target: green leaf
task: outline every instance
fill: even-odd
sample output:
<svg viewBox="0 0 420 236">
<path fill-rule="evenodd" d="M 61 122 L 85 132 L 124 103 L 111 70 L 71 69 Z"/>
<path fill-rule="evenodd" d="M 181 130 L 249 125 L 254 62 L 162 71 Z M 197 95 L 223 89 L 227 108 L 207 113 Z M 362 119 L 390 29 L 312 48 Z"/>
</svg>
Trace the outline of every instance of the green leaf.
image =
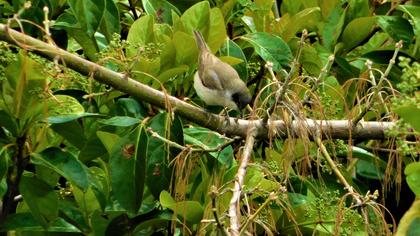
<svg viewBox="0 0 420 236">
<path fill-rule="evenodd" d="M 181 14 L 179 10 L 173 5 L 169 2 L 165 0 L 142 0 L 142 4 L 146 13 L 149 15 L 153 15 L 158 22 L 163 22 L 168 24 L 172 24 L 172 11 L 173 11 L 180 15 Z"/>
<path fill-rule="evenodd" d="M 77 24 L 81 29 L 86 31 L 87 35 L 92 36 L 97 30 L 104 14 L 105 6 L 105 0 L 86 0 L 82 1 L 74 0 L 67 0 L 69 5 L 72 13 L 77 20 Z"/>
<path fill-rule="evenodd" d="M 97 131 L 97 135 L 106 149 L 109 155 L 113 154 L 112 153 L 112 150 L 115 144 L 119 142 L 120 138 L 119 136 L 113 133 L 106 132 L 102 131 Z"/>
<path fill-rule="evenodd" d="M 390 36 L 396 41 L 398 41 L 402 40 L 405 46 L 409 45 L 412 41 L 414 36 L 413 28 L 409 22 L 407 20 L 400 16 L 377 16 L 377 22 L 380 27 Z"/>
<path fill-rule="evenodd" d="M 179 149 L 171 149 L 167 144 L 162 141 L 149 136 L 147 159 L 147 175 L 146 180 L 148 188 L 154 197 L 158 197 L 161 191 L 169 188 L 169 186 L 173 172 L 172 171 L 172 167 L 169 166 L 169 162 L 179 153 Z M 183 135 L 182 122 L 177 116 L 173 119 L 166 113 L 160 113 L 151 119 L 148 126 L 162 137 L 164 137 L 179 144 L 183 145 Z"/>
<path fill-rule="evenodd" d="M 202 218 L 204 211 L 204 210 L 200 203 L 196 201 L 187 201 L 175 202 L 175 201 L 170 194 L 166 191 L 162 191 L 160 195 L 159 200 L 163 207 L 171 209 L 173 211 L 179 216 L 186 220 L 192 224 L 196 224 L 200 222 Z"/>
<path fill-rule="evenodd" d="M 289 42 L 294 36 L 295 38 L 296 33 L 300 32 L 304 29 L 307 29 L 309 31 L 316 29 L 317 25 L 321 19 L 320 8 L 318 7 L 314 7 L 312 8 L 307 8 L 299 12 L 295 15 L 288 21 L 287 22 L 280 31 L 279 33 L 282 38 L 285 42 Z"/>
<path fill-rule="evenodd" d="M 158 75 L 158 80 L 162 83 L 164 83 L 173 78 L 179 75 L 181 75 L 189 70 L 189 67 L 185 65 L 182 65 L 180 66 L 166 70 L 166 71 L 160 73 L 159 77 Z"/>
<path fill-rule="evenodd" d="M 268 33 L 258 32 L 256 33 L 246 34 L 240 38 L 250 43 L 254 48 L 256 53 L 260 56 L 266 61 L 269 61 L 273 63 L 273 71 L 280 71 L 282 67 L 288 65 L 292 59 L 292 54 L 289 46 L 279 37 Z"/>
<path fill-rule="evenodd" d="M 42 65 L 29 58 L 25 53 L 21 52 L 17 57 L 17 61 L 11 64 L 6 68 L 5 73 L 7 80 L 2 83 L 2 92 L 5 105 L 11 117 L 17 118 L 24 124 L 29 124 L 34 121 L 41 119 L 44 115 L 45 99 L 38 95 L 42 94 L 46 86 L 46 76 L 42 70 Z M 29 127 L 19 127 L 19 132 Z"/>
<path fill-rule="evenodd" d="M 85 191 L 83 191 L 79 188 L 75 186 L 72 188 L 72 192 L 74 196 L 74 200 L 76 201 L 78 205 L 78 209 L 83 212 L 84 215 L 90 215 L 96 211 L 101 211 L 103 210 L 93 190 L 92 186 L 88 186 L 90 187 Z"/>
<path fill-rule="evenodd" d="M 146 162 L 147 144 L 148 140 L 145 129 L 140 126 L 136 130 L 136 131 L 120 139 L 117 144 L 114 145 L 112 153 L 110 156 L 110 171 L 113 194 L 118 201 L 130 214 L 135 215 L 138 211 L 141 205 L 145 183 L 146 169 Z"/>
<path fill-rule="evenodd" d="M 8 113 L 4 110 L 0 110 L 0 127 L 2 127 L 9 131 L 15 137 L 17 137 L 19 132 L 18 131 L 18 124 L 17 124 L 15 119 Z"/>
<path fill-rule="evenodd" d="M 411 24 L 412 24 L 414 28 L 414 32 L 416 36 L 416 45 L 413 54 L 416 54 L 418 49 L 420 48 L 420 6 L 410 5 L 400 5 L 400 3 L 397 7 L 397 9 L 402 11 L 406 13 L 411 19 Z"/>
<path fill-rule="evenodd" d="M 5 177 L 7 172 L 9 168 L 9 162 L 10 158 L 9 153 L 8 153 L 6 148 L 2 147 L 0 150 L 0 181 Z"/>
<path fill-rule="evenodd" d="M 404 120 L 404 121 L 408 123 L 418 132 L 420 132 L 420 109 L 418 106 L 418 104 L 407 104 L 399 106 L 393 110 Z"/>
<path fill-rule="evenodd" d="M 345 24 L 354 20 L 358 18 L 367 17 L 371 15 L 370 11 L 369 2 L 364 0 L 352 0 L 348 1 L 348 11 L 347 11 Z"/>
<path fill-rule="evenodd" d="M 173 42 L 175 47 L 176 53 L 175 64 L 178 65 L 193 65 L 196 63 L 198 56 L 198 51 L 194 38 L 190 35 L 183 32 L 175 32 L 173 38 Z"/>
<path fill-rule="evenodd" d="M 15 213 L 17 214 L 12 214 L 8 216 L 4 222 L 0 227 L 0 231 L 3 232 L 14 231 L 14 230 L 22 232 L 22 231 L 39 232 L 55 232 L 63 234 L 67 232 L 70 233 L 82 233 L 78 228 L 62 219 L 63 218 L 58 218 L 52 222 L 47 229 L 43 228 L 37 221 L 30 213 Z"/>
<path fill-rule="evenodd" d="M 184 138 L 186 143 L 195 145 L 200 147 L 204 149 L 214 149 L 230 140 L 222 136 L 218 133 L 205 128 L 195 127 L 193 128 L 188 128 L 184 129 Z M 227 146 L 222 150 L 208 153 L 219 162 L 223 168 L 229 169 L 232 166 L 234 158 L 233 150 L 231 146 Z"/>
<path fill-rule="evenodd" d="M 341 37 L 341 40 L 344 44 L 344 48 L 345 50 L 349 50 L 357 46 L 362 42 L 369 36 L 373 29 L 376 22 L 376 18 L 371 16 L 367 17 L 356 18 L 347 25 L 346 26 Z"/>
<path fill-rule="evenodd" d="M 336 45 L 337 41 L 341 34 L 346 14 L 346 10 L 342 8 L 341 4 L 337 4 L 337 5 L 331 12 L 326 23 L 325 23 L 322 34 L 323 45 L 331 52 L 334 52 L 334 48 Z"/>
<path fill-rule="evenodd" d="M 34 177 L 23 175 L 20 182 L 19 189 L 22 195 L 25 202 L 28 206 L 34 218 L 46 229 L 51 223 L 57 219 L 58 215 L 58 198 L 52 187 L 46 183 Z"/>
<path fill-rule="evenodd" d="M 131 126 L 137 124 L 142 120 L 135 118 L 134 118 L 127 116 L 114 116 L 114 117 L 104 120 L 100 120 L 99 122 L 106 125 L 117 126 L 122 127 L 126 127 Z"/>
<path fill-rule="evenodd" d="M 416 163 L 411 163 L 407 165 L 404 171 L 404 172 L 406 176 L 406 180 L 410 188 L 415 194 L 418 197 L 420 197 L 420 162 L 414 162 Z"/>
<path fill-rule="evenodd" d="M 237 58 L 241 60 L 242 60 L 242 62 L 233 66 L 233 67 L 238 73 L 241 79 L 245 81 L 248 79 L 248 75 L 247 60 L 241 48 L 233 41 L 229 39 L 227 39 L 219 51 L 221 56 L 228 56 Z"/>
<path fill-rule="evenodd" d="M 49 148 L 40 153 L 33 153 L 33 159 L 34 164 L 38 165 L 42 165 L 47 167 L 53 170 L 65 178 L 73 184 L 77 185 L 85 191 L 86 191 L 89 185 L 88 172 L 86 167 L 74 156 L 71 153 L 62 151 L 61 149 L 53 147 L 54 148 Z"/>
<path fill-rule="evenodd" d="M 207 39 L 207 43 L 212 52 L 216 52 L 221 46 L 224 42 L 227 37 L 226 32 L 225 24 L 223 15 L 219 8 L 213 8 L 210 10 L 209 23 L 209 31 Z"/>
<path fill-rule="evenodd" d="M 76 120 L 80 118 L 87 117 L 93 117 L 102 116 L 101 114 L 95 113 L 80 113 L 76 114 L 72 114 L 60 115 L 48 117 L 47 121 L 52 124 L 61 124 Z"/>
<path fill-rule="evenodd" d="M 149 15 L 148 15 L 141 17 L 134 22 L 131 26 L 127 36 L 127 41 L 130 42 L 130 46 L 127 50 L 127 54 L 129 57 L 133 57 L 137 55 L 138 53 L 138 46 L 142 46 L 155 41 L 153 32 L 154 30 L 154 20 L 153 16 Z"/>
<path fill-rule="evenodd" d="M 100 27 L 100 31 L 106 38 L 109 43 L 112 39 L 113 37 L 113 33 L 120 34 L 120 17 L 117 5 L 116 4 L 113 0 L 105 0 L 105 7 L 102 20 L 101 19 Z"/>
<path fill-rule="evenodd" d="M 62 95 L 58 94 L 60 95 L 55 95 L 55 96 L 48 99 L 48 108 L 49 114 L 50 116 L 71 115 L 79 115 L 84 114 L 84 109 L 82 105 L 80 104 L 76 98 L 66 95 Z"/>
<path fill-rule="evenodd" d="M 193 30 L 197 30 L 201 31 L 205 39 L 208 34 L 208 29 L 210 17 L 210 7 L 209 2 L 205 1 L 203 1 L 195 4 L 184 12 L 181 18 L 185 31 L 183 32 L 190 34 L 192 34 Z"/>
<path fill-rule="evenodd" d="M 75 120 L 72 121 L 64 123 L 55 123 L 51 125 L 51 128 L 57 133 L 64 138 L 71 144 L 78 148 L 79 150 L 83 148 L 87 140 L 86 136 L 85 136 L 83 127 L 80 124 L 80 123 Z"/>
<path fill-rule="evenodd" d="M 141 106 L 139 102 L 132 98 L 121 98 L 117 100 L 116 105 L 116 114 L 121 115 L 123 115 L 137 118 L 141 119 L 147 116 L 147 114 L 146 109 L 142 106 Z"/>
</svg>

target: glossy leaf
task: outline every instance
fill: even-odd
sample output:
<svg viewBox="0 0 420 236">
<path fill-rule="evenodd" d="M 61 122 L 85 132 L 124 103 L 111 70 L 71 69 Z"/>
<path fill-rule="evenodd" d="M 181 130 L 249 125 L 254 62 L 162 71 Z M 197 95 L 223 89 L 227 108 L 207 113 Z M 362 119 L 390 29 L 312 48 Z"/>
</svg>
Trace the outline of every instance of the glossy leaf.
<svg viewBox="0 0 420 236">
<path fill-rule="evenodd" d="M 303 29 L 307 29 L 308 31 L 315 30 L 321 19 L 321 16 L 319 7 L 314 7 L 312 8 L 307 8 L 299 12 L 295 15 L 290 18 L 285 24 L 281 26 L 278 33 L 284 41 L 289 42 L 294 36 L 295 38 L 296 33 L 300 33 Z M 278 22 L 281 24 L 283 19 L 281 18 Z"/>
<path fill-rule="evenodd" d="M 268 33 L 258 32 L 259 33 L 246 34 L 240 38 L 250 43 L 254 48 L 256 53 L 260 56 L 266 61 L 269 61 L 273 63 L 273 70 L 280 71 L 282 67 L 284 67 L 288 65 L 292 59 L 292 54 L 290 49 L 286 43 L 279 37 Z"/>
<path fill-rule="evenodd" d="M 398 9 L 404 12 L 409 16 L 411 20 L 411 24 L 413 25 L 415 36 L 416 34 L 416 42 L 415 47 L 417 51 L 420 47 L 420 6 L 410 5 L 398 5 L 397 8 Z M 415 51 L 412 53 L 414 54 L 417 52 Z"/>
<path fill-rule="evenodd" d="M 197 30 L 201 31 L 205 39 L 208 35 L 208 29 L 210 17 L 210 7 L 209 2 L 205 1 L 204 1 L 197 3 L 185 11 L 181 17 L 181 20 L 183 24 L 185 30 L 184 32 L 191 35 L 193 30 Z"/>
<path fill-rule="evenodd" d="M 370 34 L 376 22 L 376 21 L 375 17 L 360 17 L 362 18 L 357 18 L 352 21 L 347 25 L 346 26 L 341 37 L 341 40 L 344 44 L 344 48 L 347 50 L 351 49 L 357 46 L 367 38 Z"/>
<path fill-rule="evenodd" d="M 183 32 L 175 32 L 173 36 L 173 41 L 175 48 L 176 52 L 175 63 L 177 65 L 192 65 L 196 63 L 198 56 L 198 51 L 194 38 L 190 35 Z"/>
<path fill-rule="evenodd" d="M 41 119 L 43 116 L 43 109 L 46 107 L 45 100 L 42 100 L 40 96 L 34 96 L 34 94 L 38 94 L 45 90 L 46 82 L 46 76 L 42 70 L 42 66 L 30 58 L 24 53 L 20 53 L 17 57 L 17 61 L 11 64 L 6 68 L 5 73 L 8 82 L 2 82 L 2 92 L 5 105 L 9 111 L 10 116 L 17 118 L 25 123 L 29 123 Z M 27 127 L 17 127 L 21 131 Z"/>
<path fill-rule="evenodd" d="M 416 131 L 420 132 L 420 109 L 418 106 L 418 104 L 404 104 L 406 105 L 399 106 L 393 110 L 401 117 L 401 118 L 412 126 Z"/>
<path fill-rule="evenodd" d="M 138 46 L 141 46 L 154 42 L 154 32 L 153 34 L 154 26 L 154 21 L 155 23 L 153 16 L 147 15 L 140 18 L 134 22 L 131 26 L 127 36 L 127 41 L 130 42 L 130 46 L 127 50 L 127 55 L 131 57 L 137 56 L 138 52 Z"/>
<path fill-rule="evenodd" d="M 22 176 L 19 188 L 25 202 L 28 206 L 33 216 L 44 228 L 48 228 L 51 223 L 57 219 L 58 215 L 58 198 L 52 187 L 37 178 L 24 175 Z"/>
<path fill-rule="evenodd" d="M 343 27 L 346 14 L 346 9 L 345 11 L 339 3 L 331 12 L 326 23 L 325 23 L 322 34 L 323 44 L 330 52 L 334 52 L 334 48 L 340 35 L 341 35 Z"/>
<path fill-rule="evenodd" d="M 175 201 L 170 194 L 166 191 L 162 191 L 160 195 L 159 200 L 162 206 L 170 209 L 179 216 L 191 223 L 195 224 L 200 222 L 202 218 L 204 210 L 200 203 L 196 201 L 187 201 L 175 202 Z"/>
<path fill-rule="evenodd" d="M 148 15 L 152 15 L 156 18 L 157 22 L 167 23 L 168 24 L 172 24 L 172 11 L 173 11 L 180 15 L 181 14 L 179 10 L 173 5 L 169 2 L 165 0 L 142 0 L 142 4 L 144 8 L 144 9 Z"/>
<path fill-rule="evenodd" d="M 154 197 L 158 197 L 161 191 L 168 189 L 171 181 L 172 173 L 172 169 L 169 165 L 169 163 L 179 152 L 179 150 L 172 150 L 165 142 L 149 136 L 147 159 L 147 172 L 146 180 L 148 188 Z M 152 118 L 148 126 L 155 132 L 161 136 L 183 145 L 183 133 L 182 124 L 179 118 L 177 117 L 170 123 L 171 120 L 167 113 L 161 113 Z"/>
<path fill-rule="evenodd" d="M 210 10 L 209 23 L 209 31 L 207 39 L 207 43 L 210 49 L 214 52 L 215 52 L 219 49 L 226 39 L 227 38 L 224 19 L 223 15 L 219 8 L 213 8 Z"/>
<path fill-rule="evenodd" d="M 396 41 L 398 41 L 402 40 L 405 46 L 411 43 L 413 39 L 414 34 L 413 29 L 411 25 L 407 20 L 402 17 L 398 16 L 377 16 L 377 22 L 380 27 L 390 36 Z"/>
<path fill-rule="evenodd" d="M 116 143 L 112 149 L 112 153 L 110 156 L 110 174 L 113 193 L 115 197 L 121 205 L 124 208 L 131 214 L 136 214 L 140 208 L 143 196 L 143 192 L 145 183 L 146 169 L 147 137 L 146 132 L 143 127 L 139 127 L 133 132 L 122 138 Z"/>
<path fill-rule="evenodd" d="M 103 13 L 103 17 L 101 19 L 100 28 L 99 28 L 101 33 L 105 36 L 108 42 L 112 41 L 113 35 L 114 34 L 120 34 L 120 21 L 119 23 L 120 16 L 118 8 L 116 4 L 113 0 L 105 0 L 105 8 Z"/>
<path fill-rule="evenodd" d="M 73 184 L 77 185 L 85 191 L 86 191 L 89 185 L 88 172 L 86 167 L 74 156 L 70 152 L 65 152 L 58 148 L 49 148 L 40 153 L 33 153 L 33 160 L 34 164 L 41 165 L 45 166 L 53 170 L 65 178 Z"/>
<path fill-rule="evenodd" d="M 204 149 L 213 149 L 218 147 L 219 145 L 223 145 L 224 143 L 230 141 L 215 132 L 213 132 L 205 128 L 195 127 L 193 128 L 188 128 L 184 129 L 184 134 L 185 142 L 191 144 L 196 145 Z M 228 146 L 222 150 L 218 152 L 210 152 L 209 154 L 219 162 L 223 168 L 229 169 L 233 165 L 234 155 L 233 150 L 231 146 Z"/>
<path fill-rule="evenodd" d="M 410 188 L 415 194 L 418 198 L 420 195 L 420 162 L 415 162 L 408 165 L 407 165 L 404 171 L 404 174 L 405 172 L 407 182 Z"/>
<path fill-rule="evenodd" d="M 139 123 L 140 121 L 139 119 L 126 116 L 114 116 L 114 117 L 104 120 L 100 120 L 99 122 L 106 125 L 115 126 L 126 127 L 134 125 Z"/>
<path fill-rule="evenodd" d="M 245 81 L 248 79 L 248 75 L 247 60 L 241 48 L 233 41 L 229 39 L 227 40 L 225 40 L 225 41 L 219 52 L 221 56 L 228 56 L 237 58 L 243 61 L 239 63 L 234 65 L 233 66 L 238 73 L 241 79 Z"/>
</svg>

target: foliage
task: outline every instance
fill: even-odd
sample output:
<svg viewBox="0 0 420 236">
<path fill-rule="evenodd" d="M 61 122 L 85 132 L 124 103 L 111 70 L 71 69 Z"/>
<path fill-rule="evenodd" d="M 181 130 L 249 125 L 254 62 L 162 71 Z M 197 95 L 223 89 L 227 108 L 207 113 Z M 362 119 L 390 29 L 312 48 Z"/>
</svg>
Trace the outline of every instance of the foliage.
<svg viewBox="0 0 420 236">
<path fill-rule="evenodd" d="M 174 96 L 191 98 L 194 103 L 201 104 L 192 88 L 192 78 L 196 69 L 198 52 L 192 33 L 193 28 L 201 31 L 212 52 L 234 67 L 253 92 L 253 116 L 264 119 L 269 110 L 270 119 L 296 120 L 305 119 L 353 119 L 360 114 L 362 119 L 396 121 L 398 125 L 390 132 L 388 140 L 327 140 L 323 142 L 345 179 L 363 196 L 361 205 L 354 205 L 352 195 L 339 183 L 331 165 L 320 153 L 321 146 L 310 139 L 304 127 L 294 131 L 300 138 L 260 140 L 253 150 L 253 161 L 247 168 L 241 204 L 242 222 L 252 234 L 307 234 L 372 235 L 389 234 L 396 226 L 378 202 L 389 203 L 387 186 L 409 188 L 416 197 L 420 196 L 419 155 L 420 79 L 420 7 L 417 1 L 399 5 L 395 1 L 325 0 L 277 0 L 278 10 L 271 0 L 154 1 L 70 0 L 54 1 L 44 0 L 32 1 L 31 6 L 23 1 L 0 1 L 0 20 L 35 37 L 45 38 L 63 48 Z M 0 220 L 0 231 L 14 231 L 18 235 L 70 233 L 88 235 L 151 235 L 156 232 L 181 235 L 224 233 L 223 228 L 228 226 L 227 211 L 241 150 L 241 140 L 230 138 L 191 123 L 167 110 L 162 110 L 92 80 L 54 62 L 49 62 L 22 49 L 0 42 L 0 194 L 3 199 Z M 418 218 L 411 217 L 408 229 L 414 233 L 419 224 Z M 369 188 L 369 183 L 377 183 L 377 187 Z"/>
</svg>

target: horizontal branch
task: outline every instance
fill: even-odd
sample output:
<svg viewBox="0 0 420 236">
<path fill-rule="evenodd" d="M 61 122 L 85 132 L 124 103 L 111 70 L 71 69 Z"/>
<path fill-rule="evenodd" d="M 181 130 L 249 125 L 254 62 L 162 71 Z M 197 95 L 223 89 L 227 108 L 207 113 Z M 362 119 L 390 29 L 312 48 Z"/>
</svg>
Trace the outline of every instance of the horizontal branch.
<svg viewBox="0 0 420 236">
<path fill-rule="evenodd" d="M 268 127 L 270 127 L 270 133 L 274 133 L 279 137 L 287 137 L 290 135 L 297 137 L 307 134 L 311 137 L 317 134 L 321 134 L 323 138 L 344 139 L 352 138 L 361 139 L 381 139 L 385 138 L 385 131 L 396 125 L 392 122 L 361 122 L 355 127 L 352 126 L 351 120 L 313 120 L 309 119 L 301 121 L 294 121 L 288 125 L 281 120 L 263 122 L 262 120 L 250 121 L 242 119 L 227 118 L 206 111 L 160 91 L 152 88 L 128 77 L 124 74 L 116 72 L 61 49 L 54 45 L 49 44 L 9 28 L 5 24 L 0 24 L 0 39 L 23 48 L 34 52 L 50 60 L 57 59 L 66 66 L 86 76 L 90 75 L 96 80 L 101 83 L 109 85 L 118 90 L 126 93 L 140 100 L 165 109 L 169 103 L 175 113 L 197 124 L 230 136 L 237 136 L 246 137 L 247 131 L 250 126 L 254 126 L 256 130 L 256 138 L 268 138 Z M 302 134 L 302 130 L 307 131 Z"/>
</svg>

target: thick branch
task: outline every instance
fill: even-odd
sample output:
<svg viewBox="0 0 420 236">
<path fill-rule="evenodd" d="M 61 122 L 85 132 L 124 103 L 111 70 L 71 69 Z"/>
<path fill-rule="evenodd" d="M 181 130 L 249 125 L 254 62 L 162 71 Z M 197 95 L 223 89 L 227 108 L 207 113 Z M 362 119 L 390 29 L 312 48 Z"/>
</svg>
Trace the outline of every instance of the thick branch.
<svg viewBox="0 0 420 236">
<path fill-rule="evenodd" d="M 291 131 L 293 136 L 297 136 L 296 130 L 301 130 L 302 124 L 308 131 L 308 135 L 311 136 L 318 133 L 322 134 L 322 138 L 347 139 L 350 137 L 360 139 L 383 139 L 385 136 L 384 131 L 395 125 L 393 122 L 360 122 L 356 127 L 352 127 L 352 122 L 346 120 L 324 121 L 309 120 L 299 121 L 293 121 L 290 127 L 286 126 L 285 122 L 279 120 L 263 122 L 260 120 L 255 121 L 239 120 L 231 118 L 228 120 L 224 117 L 219 116 L 208 112 L 162 92 L 151 88 L 144 84 L 129 78 L 124 74 L 113 71 L 54 46 L 41 41 L 9 28 L 5 24 L 0 24 L 0 39 L 34 52 L 51 60 L 58 59 L 68 67 L 84 75 L 92 75 L 94 79 L 101 83 L 107 84 L 140 100 L 164 108 L 166 99 L 172 107 L 174 112 L 185 118 L 202 126 L 225 134 L 229 136 L 237 136 L 246 137 L 247 131 L 250 125 L 255 127 L 257 138 L 268 138 L 268 128 L 275 129 L 277 134 L 281 137 L 287 137 L 287 130 Z"/>
</svg>

